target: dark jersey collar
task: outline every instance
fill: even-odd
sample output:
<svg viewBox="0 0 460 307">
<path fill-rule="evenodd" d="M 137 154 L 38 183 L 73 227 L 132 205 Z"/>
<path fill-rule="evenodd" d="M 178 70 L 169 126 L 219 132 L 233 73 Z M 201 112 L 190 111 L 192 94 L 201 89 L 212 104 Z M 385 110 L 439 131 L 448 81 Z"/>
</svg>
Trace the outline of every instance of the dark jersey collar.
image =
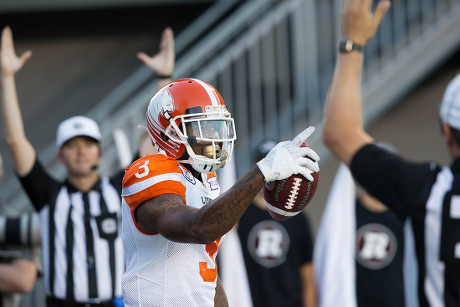
<svg viewBox="0 0 460 307">
<path fill-rule="evenodd" d="M 65 187 L 66 186 L 69 193 L 83 192 L 74 186 L 67 178 L 64 182 Z M 96 182 L 91 188 L 90 190 L 97 191 L 95 192 L 100 192 L 102 191 L 101 186 L 101 179 L 99 178 Z"/>
</svg>

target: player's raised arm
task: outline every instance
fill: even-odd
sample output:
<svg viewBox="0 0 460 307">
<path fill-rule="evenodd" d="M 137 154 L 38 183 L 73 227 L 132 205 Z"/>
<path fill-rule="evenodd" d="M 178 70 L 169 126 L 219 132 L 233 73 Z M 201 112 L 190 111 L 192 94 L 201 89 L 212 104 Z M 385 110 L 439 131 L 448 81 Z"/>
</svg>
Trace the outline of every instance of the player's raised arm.
<svg viewBox="0 0 460 307">
<path fill-rule="evenodd" d="M 342 46 L 338 57 L 332 82 L 330 86 L 326 102 L 323 137 L 326 144 L 339 159 L 350 165 L 351 158 L 358 149 L 367 143 L 372 142 L 372 138 L 364 131 L 362 119 L 361 88 L 361 73 L 363 62 L 363 56 L 362 51 L 351 49 L 352 45 L 363 48 L 374 35 L 379 25 L 390 5 L 389 1 L 379 1 L 375 12 L 371 12 L 372 0 L 346 0 L 343 11 Z"/>
<path fill-rule="evenodd" d="M 282 142 L 272 149 L 259 164 L 264 165 L 263 173 L 259 170 L 260 166 L 253 166 L 249 172 L 235 183 L 233 187 L 219 197 L 213 200 L 198 210 L 193 206 L 185 206 L 184 200 L 179 194 L 164 194 L 147 200 L 138 206 L 134 213 L 138 225 L 145 233 L 159 233 L 171 240 L 179 242 L 204 243 L 211 243 L 229 231 L 237 222 L 266 181 L 285 179 L 293 174 L 302 173 L 314 180 L 310 174 L 319 170 L 317 162 L 319 158 L 315 152 L 310 148 L 300 146 L 313 131 L 313 126 L 299 134 L 301 141 Z M 310 156 L 314 161 L 304 158 L 306 155 Z"/>
<path fill-rule="evenodd" d="M 15 75 L 22 67 L 32 54 L 31 51 L 27 51 L 18 57 L 15 52 L 12 31 L 8 26 L 2 30 L 1 51 L 2 85 L 2 120 L 6 141 L 12 153 L 15 169 L 19 176 L 26 175 L 32 168 L 36 155 L 35 150 L 25 135 L 24 126 L 17 96 L 17 92 L 15 82 Z"/>
</svg>

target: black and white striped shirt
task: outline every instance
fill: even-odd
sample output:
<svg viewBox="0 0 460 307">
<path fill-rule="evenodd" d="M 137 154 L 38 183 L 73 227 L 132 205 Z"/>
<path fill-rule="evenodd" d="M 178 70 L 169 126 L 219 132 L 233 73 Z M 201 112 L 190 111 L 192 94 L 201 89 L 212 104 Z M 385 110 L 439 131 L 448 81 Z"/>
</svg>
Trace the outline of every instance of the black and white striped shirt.
<svg viewBox="0 0 460 307">
<path fill-rule="evenodd" d="M 20 178 L 22 185 L 36 209 L 40 213 L 45 289 L 48 296 L 72 302 L 90 302 L 109 301 L 116 297 L 121 297 L 121 279 L 124 269 L 123 249 L 121 239 L 121 199 L 120 195 L 122 174 L 118 174 L 111 179 L 105 178 L 100 179 L 89 192 L 82 192 L 78 190 L 67 181 L 59 182 L 55 180 L 45 171 L 37 160 L 30 173 L 24 177 Z"/>
<path fill-rule="evenodd" d="M 412 220 L 418 265 L 418 289 L 420 306 L 460 307 L 460 158 L 455 159 L 451 167 L 441 168 L 433 163 L 410 163 L 373 145 L 366 145 L 357 152 L 352 161 L 351 168 L 354 176 L 362 186 L 384 203 L 389 205 L 394 210 L 409 214 Z"/>
</svg>

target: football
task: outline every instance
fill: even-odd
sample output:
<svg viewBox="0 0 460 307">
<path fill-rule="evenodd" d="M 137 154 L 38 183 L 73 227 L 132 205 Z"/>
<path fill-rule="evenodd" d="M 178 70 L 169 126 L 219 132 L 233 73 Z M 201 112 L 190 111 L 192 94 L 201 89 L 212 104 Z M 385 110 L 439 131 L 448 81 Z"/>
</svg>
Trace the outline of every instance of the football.
<svg viewBox="0 0 460 307">
<path fill-rule="evenodd" d="M 266 183 L 263 188 L 263 195 L 268 212 L 273 219 L 280 221 L 285 220 L 300 213 L 310 202 L 314 195 L 318 184 L 319 176 L 319 172 L 311 173 L 315 181 L 311 182 L 301 175 L 293 175 L 285 179 Z M 303 146 L 309 146 L 304 143 Z"/>
</svg>

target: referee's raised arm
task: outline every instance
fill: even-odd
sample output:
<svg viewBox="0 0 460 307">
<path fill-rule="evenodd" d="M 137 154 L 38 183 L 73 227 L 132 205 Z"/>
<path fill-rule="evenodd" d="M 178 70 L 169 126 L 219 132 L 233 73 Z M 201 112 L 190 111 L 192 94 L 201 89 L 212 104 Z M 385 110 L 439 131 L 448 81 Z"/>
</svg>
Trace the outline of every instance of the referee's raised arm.
<svg viewBox="0 0 460 307">
<path fill-rule="evenodd" d="M 26 51 L 18 57 L 15 52 L 12 31 L 7 25 L 2 32 L 1 48 L 2 88 L 2 104 L 1 102 L 3 129 L 4 127 L 6 141 L 12 154 L 14 163 L 15 170 L 19 176 L 24 176 L 30 172 L 34 164 L 36 153 L 34 148 L 25 135 L 24 126 L 17 96 L 15 81 L 15 74 L 20 71 L 25 62 L 31 57 L 32 53 L 30 50 Z"/>
<path fill-rule="evenodd" d="M 345 0 L 343 13 L 342 38 L 339 44 L 339 52 L 333 79 L 329 89 L 325 112 L 323 137 L 326 144 L 337 157 L 348 165 L 354 178 L 368 192 L 392 210 L 407 213 L 411 219 L 418 262 L 418 304 L 423 307 L 434 306 L 447 307 L 460 305 L 460 272 L 459 268 L 460 254 L 460 221 L 454 208 L 459 208 L 460 190 L 460 73 L 449 83 L 443 97 L 440 110 L 440 119 L 442 136 L 452 160 L 450 167 L 442 167 L 434 162 L 414 162 L 393 154 L 373 144 L 373 140 L 364 130 L 362 121 L 361 72 L 363 64 L 363 50 L 366 44 L 374 35 L 383 17 L 390 6 L 390 2 L 386 0 L 378 1 L 375 10 L 372 10 L 372 0 Z"/>
<path fill-rule="evenodd" d="M 363 55 L 362 50 L 366 44 L 375 34 L 379 25 L 390 5 L 390 1 L 380 1 L 374 13 L 370 11 L 371 0 L 349 0 L 344 3 L 342 37 L 333 79 L 328 92 L 325 111 L 323 137 L 326 144 L 338 158 L 350 166 L 351 158 L 364 144 L 373 142 L 373 138 L 364 131 L 362 119 L 361 92 L 361 73 L 363 62 Z"/>
</svg>

